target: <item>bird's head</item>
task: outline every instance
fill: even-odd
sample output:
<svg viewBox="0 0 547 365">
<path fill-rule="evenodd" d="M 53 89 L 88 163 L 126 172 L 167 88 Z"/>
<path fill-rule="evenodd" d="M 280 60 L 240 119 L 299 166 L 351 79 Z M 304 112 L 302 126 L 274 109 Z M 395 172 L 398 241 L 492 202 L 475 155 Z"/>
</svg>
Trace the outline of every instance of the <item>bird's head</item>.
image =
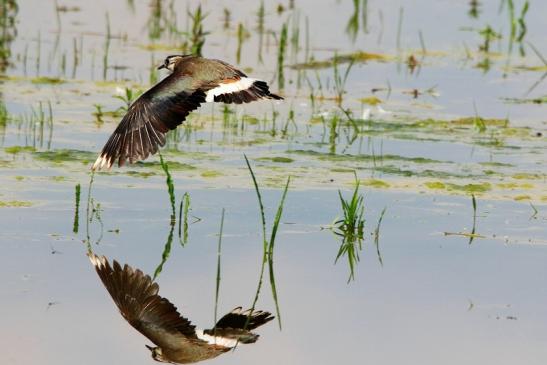
<svg viewBox="0 0 547 365">
<path fill-rule="evenodd" d="M 171 55 L 166 57 L 164 61 L 158 68 L 158 70 L 163 68 L 167 69 L 172 72 L 173 72 L 177 64 L 184 58 L 189 56 L 191 55 Z"/>
<path fill-rule="evenodd" d="M 162 349 L 159 347 L 154 347 L 146 345 L 145 345 L 147 349 L 148 349 L 151 351 L 151 355 L 154 360 L 160 362 L 166 362 L 168 363 L 169 361 L 163 358 Z"/>
</svg>

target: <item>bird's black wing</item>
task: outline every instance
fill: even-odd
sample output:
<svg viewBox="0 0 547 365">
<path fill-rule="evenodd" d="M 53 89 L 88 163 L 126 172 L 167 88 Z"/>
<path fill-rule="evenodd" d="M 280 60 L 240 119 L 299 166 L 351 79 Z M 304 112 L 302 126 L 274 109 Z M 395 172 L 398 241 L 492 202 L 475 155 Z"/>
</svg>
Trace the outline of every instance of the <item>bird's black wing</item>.
<svg viewBox="0 0 547 365">
<path fill-rule="evenodd" d="M 188 114 L 199 107 L 201 103 L 205 102 L 205 88 L 197 86 L 190 76 L 175 76 L 171 74 L 138 98 L 130 107 L 120 123 L 108 140 L 94 164 L 92 169 L 110 168 L 117 160 L 119 166 L 123 165 L 128 159 L 130 163 L 144 159 L 158 151 L 159 147 L 165 145 L 165 134 L 170 130 L 174 129 L 183 122 Z"/>
<path fill-rule="evenodd" d="M 139 270 L 126 265 L 122 267 L 118 262 L 114 261 L 112 267 L 104 255 L 100 257 L 90 253 L 89 256 L 99 276 L 124 318 L 136 329 L 158 346 L 164 349 L 178 349 L 185 342 L 192 345 L 207 345 L 205 341 L 198 339 L 195 330 L 195 326 L 187 319 L 181 316 L 174 305 L 164 298 L 158 295 L 159 287 L 149 276 L 144 274 Z"/>
</svg>

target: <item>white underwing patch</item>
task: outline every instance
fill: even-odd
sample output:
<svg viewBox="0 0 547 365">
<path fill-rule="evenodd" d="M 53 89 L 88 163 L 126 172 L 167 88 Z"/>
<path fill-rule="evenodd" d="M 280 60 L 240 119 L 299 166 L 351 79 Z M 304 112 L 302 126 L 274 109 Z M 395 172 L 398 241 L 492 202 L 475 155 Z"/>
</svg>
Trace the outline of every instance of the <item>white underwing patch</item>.
<svg viewBox="0 0 547 365">
<path fill-rule="evenodd" d="M 258 80 L 252 78 L 242 77 L 241 79 L 235 82 L 227 83 L 221 83 L 216 87 L 206 92 L 206 102 L 214 102 L 214 97 L 219 95 L 232 93 L 248 89 L 253 85 L 253 83 Z"/>
</svg>

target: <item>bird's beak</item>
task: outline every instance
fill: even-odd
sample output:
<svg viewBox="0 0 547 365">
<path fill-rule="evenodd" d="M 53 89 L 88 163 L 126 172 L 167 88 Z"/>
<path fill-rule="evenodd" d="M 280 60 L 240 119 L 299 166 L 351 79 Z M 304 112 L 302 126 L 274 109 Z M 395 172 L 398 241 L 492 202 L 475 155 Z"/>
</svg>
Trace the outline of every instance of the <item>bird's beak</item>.
<svg viewBox="0 0 547 365">
<path fill-rule="evenodd" d="M 161 64 L 157 69 L 158 70 L 162 70 L 160 69 L 166 68 L 165 64 Z"/>
<path fill-rule="evenodd" d="M 153 351 L 154 348 L 150 346 L 146 345 L 145 346 L 148 350 Z"/>
</svg>

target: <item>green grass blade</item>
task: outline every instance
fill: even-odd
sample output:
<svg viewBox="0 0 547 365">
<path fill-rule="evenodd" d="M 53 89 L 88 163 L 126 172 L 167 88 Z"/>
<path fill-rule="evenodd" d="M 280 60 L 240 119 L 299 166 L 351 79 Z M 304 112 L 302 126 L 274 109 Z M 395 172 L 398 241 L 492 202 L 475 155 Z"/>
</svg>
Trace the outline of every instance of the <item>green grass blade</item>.
<svg viewBox="0 0 547 365">
<path fill-rule="evenodd" d="M 218 309 L 218 305 L 219 293 L 221 278 L 221 247 L 223 230 L 225 211 L 223 207 L 221 215 L 221 219 L 219 235 L 217 250 L 217 266 L 216 277 L 215 296 L 214 319 L 215 326 L 214 329 L 214 336 L 216 336 L 216 328 Z"/>
<path fill-rule="evenodd" d="M 154 281 L 162 271 L 163 267 L 170 255 L 172 243 L 174 227 L 175 226 L 171 224 L 169 233 L 162 254 L 161 262 L 160 263 L 155 270 L 153 277 Z"/>
<path fill-rule="evenodd" d="M 383 218 L 387 208 L 385 206 L 381 213 L 374 233 L 374 243 L 376 247 L 377 253 L 377 257 L 382 267 L 383 265 L 383 260 L 380 251 L 379 241 L 380 235 L 380 229 Z"/>
<path fill-rule="evenodd" d="M 273 265 L 274 265 L 273 259 L 274 251 L 275 240 L 279 224 L 282 214 L 285 200 L 288 190 L 290 182 L 290 176 L 289 176 L 282 195 L 275 218 L 274 223 L 272 229 L 271 236 L 269 244 L 268 257 L 270 284 L 272 291 L 272 295 L 275 303 L 276 309 L 276 313 L 278 321 L 279 329 L 282 330 L 281 317 L 279 306 L 277 291 L 275 281 L 274 269 Z"/>
<path fill-rule="evenodd" d="M 81 189 L 81 185 L 78 183 L 75 187 L 75 207 L 73 225 L 73 233 L 77 234 L 79 229 L 79 213 L 80 201 Z"/>
</svg>

